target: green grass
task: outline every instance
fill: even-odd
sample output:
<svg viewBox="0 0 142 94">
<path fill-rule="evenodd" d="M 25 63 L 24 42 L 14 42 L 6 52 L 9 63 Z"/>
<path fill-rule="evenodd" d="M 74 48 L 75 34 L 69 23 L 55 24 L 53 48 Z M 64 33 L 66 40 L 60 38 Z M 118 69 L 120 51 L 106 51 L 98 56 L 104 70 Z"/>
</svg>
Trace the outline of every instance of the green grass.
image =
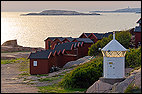
<svg viewBox="0 0 142 94">
<path fill-rule="evenodd" d="M 70 93 L 83 92 L 87 90 L 85 89 L 77 89 L 79 88 L 71 89 L 65 89 L 61 87 L 56 84 L 47 86 L 37 87 L 39 88 L 39 92 L 42 93 Z"/>
<path fill-rule="evenodd" d="M 52 77 L 43 78 L 37 79 L 41 82 L 46 81 L 50 81 L 57 80 L 61 78 L 63 78 L 63 76 L 62 75 L 58 75 L 60 76 Z"/>
<path fill-rule="evenodd" d="M 29 62 L 30 64 L 29 59 L 25 58 L 17 58 L 15 59 L 5 60 L 1 60 L 1 64 L 8 64 L 19 63 L 20 64 L 19 69 L 20 71 L 24 71 L 24 73 L 18 74 L 22 76 L 26 76 L 30 75 L 29 72 L 30 68 L 29 70 Z"/>
<path fill-rule="evenodd" d="M 39 77 L 44 76 L 48 76 L 48 74 L 39 74 L 37 75 L 32 75 L 35 76 Z"/>
<path fill-rule="evenodd" d="M 26 72 L 22 73 L 18 75 L 26 76 L 29 76 L 30 74 Z"/>
<path fill-rule="evenodd" d="M 131 83 L 126 89 L 124 92 L 125 93 L 141 93 L 141 89 L 138 87 L 133 85 L 135 84 Z"/>
<path fill-rule="evenodd" d="M 9 64 L 13 62 L 13 60 L 1 60 L 1 64 Z"/>
</svg>

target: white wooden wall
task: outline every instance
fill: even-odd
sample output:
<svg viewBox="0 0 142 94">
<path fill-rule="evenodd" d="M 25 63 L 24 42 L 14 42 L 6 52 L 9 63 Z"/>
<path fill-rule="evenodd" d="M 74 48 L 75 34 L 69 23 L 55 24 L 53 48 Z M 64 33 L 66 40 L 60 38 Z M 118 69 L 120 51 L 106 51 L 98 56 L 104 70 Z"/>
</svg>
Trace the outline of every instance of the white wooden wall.
<svg viewBox="0 0 142 94">
<path fill-rule="evenodd" d="M 103 57 L 103 61 L 104 59 L 103 64 L 103 70 L 104 78 L 124 78 L 125 76 L 125 57 Z"/>
</svg>

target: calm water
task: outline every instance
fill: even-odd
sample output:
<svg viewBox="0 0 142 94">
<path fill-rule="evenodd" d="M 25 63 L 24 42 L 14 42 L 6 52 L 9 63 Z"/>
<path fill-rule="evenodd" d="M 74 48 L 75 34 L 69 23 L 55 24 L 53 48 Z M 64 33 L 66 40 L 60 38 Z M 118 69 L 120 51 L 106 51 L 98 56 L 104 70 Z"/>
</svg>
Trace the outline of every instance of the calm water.
<svg viewBox="0 0 142 94">
<path fill-rule="evenodd" d="M 1 44 L 6 41 L 9 40 L 17 39 L 19 45 L 31 47 L 44 47 L 44 40 L 48 37 L 55 37 L 59 36 L 66 37 L 78 37 L 84 32 L 96 33 L 97 32 L 99 33 L 104 32 L 108 32 L 116 30 L 124 30 L 132 28 L 136 26 L 137 25 L 136 22 L 141 16 L 141 14 L 129 13 L 102 13 L 102 15 L 94 15 L 84 16 L 86 15 L 80 16 L 82 15 L 78 16 L 20 16 L 20 14 L 25 14 L 22 12 L 2 12 L 1 17 Z"/>
</svg>

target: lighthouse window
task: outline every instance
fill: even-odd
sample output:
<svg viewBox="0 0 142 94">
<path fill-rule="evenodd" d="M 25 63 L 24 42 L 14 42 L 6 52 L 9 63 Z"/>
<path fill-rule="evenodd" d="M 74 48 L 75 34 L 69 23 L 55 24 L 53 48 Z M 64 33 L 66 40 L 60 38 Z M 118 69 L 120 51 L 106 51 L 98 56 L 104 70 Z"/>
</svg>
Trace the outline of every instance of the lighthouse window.
<svg viewBox="0 0 142 94">
<path fill-rule="evenodd" d="M 114 64 L 111 62 L 109 62 L 109 64 Z"/>
<path fill-rule="evenodd" d="M 110 57 L 124 57 L 126 53 L 125 51 L 102 51 L 103 56 Z"/>
</svg>

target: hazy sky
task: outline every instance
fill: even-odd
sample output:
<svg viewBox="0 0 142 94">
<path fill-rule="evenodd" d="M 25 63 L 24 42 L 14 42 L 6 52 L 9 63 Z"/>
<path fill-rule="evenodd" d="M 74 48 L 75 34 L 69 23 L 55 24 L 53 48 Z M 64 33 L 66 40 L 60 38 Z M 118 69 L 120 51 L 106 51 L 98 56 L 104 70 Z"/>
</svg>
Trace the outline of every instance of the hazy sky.
<svg viewBox="0 0 142 94">
<path fill-rule="evenodd" d="M 1 1 L 1 11 L 13 11 L 30 12 L 34 11 L 35 12 L 39 12 L 46 9 L 58 9 L 73 10 L 77 11 L 84 12 L 95 10 L 114 10 L 118 9 L 127 8 L 129 6 L 131 8 L 141 8 L 141 1 Z"/>
</svg>

